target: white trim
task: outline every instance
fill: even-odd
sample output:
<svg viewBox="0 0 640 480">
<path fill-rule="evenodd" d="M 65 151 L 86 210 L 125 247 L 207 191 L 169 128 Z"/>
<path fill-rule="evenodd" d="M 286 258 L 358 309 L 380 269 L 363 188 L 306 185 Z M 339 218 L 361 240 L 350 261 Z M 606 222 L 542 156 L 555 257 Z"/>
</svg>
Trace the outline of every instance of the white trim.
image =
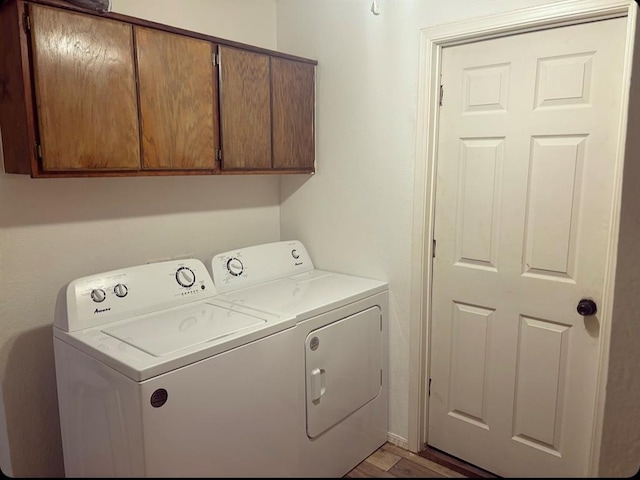
<svg viewBox="0 0 640 480">
<path fill-rule="evenodd" d="M 621 212 L 623 173 L 623 168 L 626 146 L 626 139 L 630 90 L 638 7 L 633 1 L 629 8 L 628 13 L 625 60 L 623 68 L 623 79 L 621 103 L 622 107 L 619 122 L 618 148 L 615 166 L 614 179 L 614 195 L 611 214 L 612 222 L 610 226 L 609 239 L 610 248 L 606 268 L 602 308 L 604 312 L 601 331 L 602 337 L 599 354 L 600 360 L 599 364 L 596 403 L 594 411 L 593 432 L 589 471 L 592 476 L 599 476 L 600 466 L 601 441 L 602 437 L 609 359 L 609 349 L 611 337 L 611 321 L 613 317 L 613 306 L 617 257 Z"/>
<path fill-rule="evenodd" d="M 635 27 L 638 7 L 634 0 L 569 0 L 481 18 L 420 30 L 420 45 L 416 153 L 414 180 L 414 201 L 412 235 L 412 258 L 410 300 L 409 392 L 408 449 L 416 453 L 424 448 L 427 442 L 428 403 L 427 388 L 429 348 L 430 307 L 433 225 L 433 200 L 435 180 L 433 172 L 437 156 L 439 79 L 442 48 L 508 35 L 623 16 L 628 17 L 625 65 L 623 75 L 624 83 L 614 190 L 613 220 L 609 237 L 611 246 L 617 245 L 620 214 L 620 205 L 628 102 Z M 611 317 L 616 258 L 616 250 L 613 246 L 609 252 L 603 299 L 600 363 L 591 460 L 588 471 L 595 477 L 599 468 L 600 443 L 603 417 Z"/>
</svg>

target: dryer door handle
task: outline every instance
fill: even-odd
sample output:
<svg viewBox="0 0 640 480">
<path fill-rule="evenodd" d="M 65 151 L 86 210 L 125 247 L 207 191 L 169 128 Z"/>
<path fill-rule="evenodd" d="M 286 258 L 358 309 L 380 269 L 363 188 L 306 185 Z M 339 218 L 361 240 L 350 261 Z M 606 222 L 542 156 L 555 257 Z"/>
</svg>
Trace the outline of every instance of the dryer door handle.
<svg viewBox="0 0 640 480">
<path fill-rule="evenodd" d="M 314 405 L 318 404 L 322 395 L 326 392 L 326 374 L 324 369 L 316 368 L 311 371 L 311 400 Z"/>
</svg>

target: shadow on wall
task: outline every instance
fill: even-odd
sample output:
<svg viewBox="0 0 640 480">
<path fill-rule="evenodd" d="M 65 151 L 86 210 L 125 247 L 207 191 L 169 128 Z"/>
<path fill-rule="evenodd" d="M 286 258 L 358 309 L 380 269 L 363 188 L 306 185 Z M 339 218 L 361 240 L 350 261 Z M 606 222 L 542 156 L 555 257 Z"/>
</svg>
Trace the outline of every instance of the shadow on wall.
<svg viewBox="0 0 640 480">
<path fill-rule="evenodd" d="M 288 175 L 282 179 L 280 187 L 280 202 L 284 201 L 290 197 L 308 181 L 309 181 L 313 178 L 308 175 Z M 314 176 L 318 174 L 316 173 Z"/>
<path fill-rule="evenodd" d="M 2 132 L 0 132 L 0 223 L 2 227 L 91 221 L 200 212 L 210 212 L 278 205 L 279 175 L 188 175 L 166 176 L 74 178 L 32 178 L 26 174 L 4 174 L 4 161 L 2 145 Z"/>
<path fill-rule="evenodd" d="M 4 174 L 0 175 L 0 224 L 4 227 L 60 223 L 82 222 L 200 212 L 210 212 L 278 205 L 278 178 L 274 175 L 243 175 L 143 177 L 77 178 L 33 179 L 26 175 Z"/>
<path fill-rule="evenodd" d="M 2 386 L 8 437 L 14 454 L 11 459 L 13 475 L 20 476 L 20 472 L 29 471 L 31 476 L 64 477 L 64 469 L 56 388 L 56 380 L 53 347 L 53 333 L 50 325 L 25 332 L 7 341 L 0 354 L 4 368 Z M 16 457 L 15 452 L 25 452 Z"/>
</svg>

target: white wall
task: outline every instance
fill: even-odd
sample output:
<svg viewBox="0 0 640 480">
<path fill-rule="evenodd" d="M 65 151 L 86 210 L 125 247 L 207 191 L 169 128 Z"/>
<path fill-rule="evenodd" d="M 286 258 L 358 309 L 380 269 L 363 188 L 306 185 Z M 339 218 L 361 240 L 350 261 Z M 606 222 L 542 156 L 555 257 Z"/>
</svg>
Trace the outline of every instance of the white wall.
<svg viewBox="0 0 640 480">
<path fill-rule="evenodd" d="M 279 184 L 276 176 L 169 177 L 119 178 L 32 179 L 27 176 L 0 173 L 0 354 L 1 402 L 6 410 L 6 432 L 0 420 L 0 463 L 3 473 L 19 477 L 62 476 L 63 470 L 52 343 L 52 318 L 57 292 L 66 282 L 85 275 L 146 262 L 150 259 L 188 253 L 204 261 L 217 253 L 236 247 L 279 240 Z M 114 11 L 275 50 L 275 0 L 182 0 L 178 2 L 167 0 L 113 0 Z M 5 463 L 10 452 L 11 465 Z"/>
<path fill-rule="evenodd" d="M 305 243 L 316 265 L 321 268 L 387 280 L 390 285 L 390 431 L 400 443 L 406 443 L 408 435 L 409 345 L 409 302 L 411 259 L 411 237 L 417 98 L 419 29 L 546 3 L 554 0 L 379 0 L 381 15 L 375 16 L 370 12 L 371 0 L 277 0 L 277 41 L 279 50 L 317 59 L 317 173 L 310 178 L 282 177 L 281 236 L 283 240 L 296 238 Z"/>
</svg>

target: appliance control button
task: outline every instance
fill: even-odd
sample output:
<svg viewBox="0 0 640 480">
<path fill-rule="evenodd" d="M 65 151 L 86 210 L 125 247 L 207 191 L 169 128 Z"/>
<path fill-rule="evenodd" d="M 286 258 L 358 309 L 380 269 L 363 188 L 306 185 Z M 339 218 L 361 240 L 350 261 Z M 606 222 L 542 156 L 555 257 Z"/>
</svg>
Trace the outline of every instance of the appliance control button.
<svg viewBox="0 0 640 480">
<path fill-rule="evenodd" d="M 116 285 L 115 284 L 114 291 L 115 295 L 120 298 L 125 297 L 128 293 L 128 289 L 126 285 L 120 283 Z"/>
<path fill-rule="evenodd" d="M 105 300 L 106 296 L 105 290 L 101 289 L 93 289 L 90 295 L 92 299 L 94 302 L 99 303 Z"/>
<path fill-rule="evenodd" d="M 193 286 L 196 280 L 196 277 L 194 273 L 190 268 L 186 267 L 180 267 L 177 271 L 175 275 L 178 284 L 182 286 L 187 288 Z"/>
<path fill-rule="evenodd" d="M 231 275 L 236 276 L 242 275 L 244 267 L 242 263 L 239 259 L 234 257 L 235 258 L 230 258 L 227 262 L 227 269 Z"/>
<path fill-rule="evenodd" d="M 291 252 L 291 254 L 294 259 L 297 259 L 301 256 L 300 255 L 297 251 L 298 250 L 294 249 Z"/>
</svg>

